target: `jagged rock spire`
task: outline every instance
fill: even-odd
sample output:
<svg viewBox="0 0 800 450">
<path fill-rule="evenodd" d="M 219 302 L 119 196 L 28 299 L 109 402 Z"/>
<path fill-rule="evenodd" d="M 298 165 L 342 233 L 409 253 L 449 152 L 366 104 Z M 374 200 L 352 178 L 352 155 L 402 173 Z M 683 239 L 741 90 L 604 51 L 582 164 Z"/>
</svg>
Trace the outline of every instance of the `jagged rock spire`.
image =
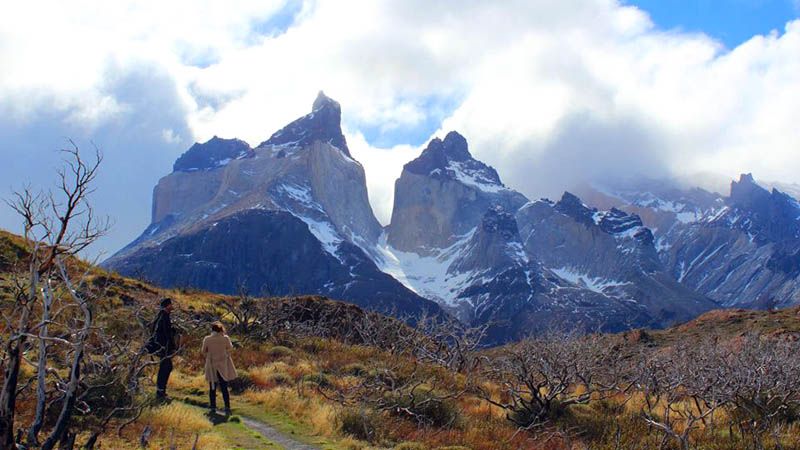
<svg viewBox="0 0 800 450">
<path fill-rule="evenodd" d="M 336 147 L 350 158 L 350 153 L 344 136 L 341 129 L 341 105 L 320 91 L 312 105 L 312 112 L 292 122 L 288 125 L 275 133 L 266 141 L 260 144 L 259 147 L 270 145 L 290 145 L 294 147 L 305 147 L 315 141 L 327 142 Z"/>
</svg>

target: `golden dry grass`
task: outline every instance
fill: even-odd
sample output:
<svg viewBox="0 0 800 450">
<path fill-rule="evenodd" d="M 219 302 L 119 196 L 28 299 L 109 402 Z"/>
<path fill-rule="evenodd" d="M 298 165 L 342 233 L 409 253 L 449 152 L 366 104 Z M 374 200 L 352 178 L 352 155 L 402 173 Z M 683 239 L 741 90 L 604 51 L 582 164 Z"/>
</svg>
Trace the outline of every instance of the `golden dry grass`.
<svg viewBox="0 0 800 450">
<path fill-rule="evenodd" d="M 186 390 L 190 390 L 194 389 L 199 390 L 203 390 L 208 388 L 208 384 L 203 373 L 188 374 L 181 371 L 176 370 L 171 373 L 168 386 L 169 389 Z"/>
<path fill-rule="evenodd" d="M 315 434 L 325 436 L 336 436 L 336 430 L 335 422 L 337 409 L 314 393 L 307 393 L 301 396 L 296 388 L 286 387 L 279 387 L 268 390 L 247 390 L 242 397 L 249 402 L 263 407 L 269 411 L 281 411 L 293 419 L 309 426 Z"/>
<path fill-rule="evenodd" d="M 154 428 L 172 430 L 185 433 L 211 431 L 212 425 L 204 415 L 196 408 L 178 402 L 174 402 L 169 404 L 148 410 L 142 415 L 142 422 L 149 424 Z"/>
</svg>

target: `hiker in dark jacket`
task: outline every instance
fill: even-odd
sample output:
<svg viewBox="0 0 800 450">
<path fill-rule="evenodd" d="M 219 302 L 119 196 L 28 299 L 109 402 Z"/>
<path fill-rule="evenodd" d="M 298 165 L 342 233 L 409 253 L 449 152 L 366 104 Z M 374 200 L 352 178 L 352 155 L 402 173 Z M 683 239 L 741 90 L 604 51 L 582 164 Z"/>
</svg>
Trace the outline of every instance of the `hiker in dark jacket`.
<svg viewBox="0 0 800 450">
<path fill-rule="evenodd" d="M 172 326 L 170 315 L 173 309 L 172 299 L 168 298 L 163 298 L 160 303 L 161 308 L 157 316 L 153 326 L 154 340 L 158 345 L 158 349 L 155 354 L 160 357 L 160 362 L 157 377 L 157 398 L 164 401 L 167 397 L 166 392 L 167 383 L 171 372 L 173 368 L 172 357 L 177 350 L 176 339 L 176 329 Z"/>
</svg>

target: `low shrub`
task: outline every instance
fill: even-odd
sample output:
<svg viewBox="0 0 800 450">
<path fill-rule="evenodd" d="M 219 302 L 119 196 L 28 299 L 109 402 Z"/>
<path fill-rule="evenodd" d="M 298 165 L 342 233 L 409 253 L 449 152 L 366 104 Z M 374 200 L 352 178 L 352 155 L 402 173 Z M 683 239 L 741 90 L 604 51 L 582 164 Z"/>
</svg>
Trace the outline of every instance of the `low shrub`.
<svg viewBox="0 0 800 450">
<path fill-rule="evenodd" d="M 343 409 L 336 418 L 339 430 L 344 434 L 348 435 L 360 440 L 370 442 L 374 442 L 378 440 L 378 421 L 375 413 L 361 409 Z"/>
<path fill-rule="evenodd" d="M 244 371 L 240 370 L 237 375 L 239 375 L 235 379 L 228 382 L 229 388 L 231 392 L 235 395 L 240 395 L 248 389 L 254 386 L 254 382 L 252 376 L 248 371 Z"/>
<path fill-rule="evenodd" d="M 300 348 L 304 351 L 310 354 L 318 354 L 324 350 L 327 345 L 325 340 L 318 338 L 310 338 L 305 340 L 300 344 Z"/>
<path fill-rule="evenodd" d="M 279 358 L 283 358 L 291 356 L 295 353 L 287 347 L 278 345 L 279 346 L 274 346 L 267 350 L 266 352 L 270 357 L 278 359 Z"/>
<path fill-rule="evenodd" d="M 268 375 L 266 378 L 267 383 L 273 386 L 283 386 L 290 385 L 294 382 L 291 376 L 283 372 L 276 372 Z"/>
<path fill-rule="evenodd" d="M 368 370 L 363 364 L 359 363 L 353 363 L 345 365 L 343 368 L 342 366 L 341 372 L 346 375 L 350 375 L 360 377 L 368 374 Z"/>
<path fill-rule="evenodd" d="M 333 386 L 330 380 L 325 374 L 320 372 L 314 373 L 307 374 L 302 377 L 302 381 L 305 382 L 312 383 L 322 388 L 329 388 Z"/>
<path fill-rule="evenodd" d="M 410 394 L 403 394 L 398 396 L 393 399 L 395 406 L 392 410 L 396 415 L 414 420 L 421 424 L 442 428 L 451 428 L 457 425 L 460 421 L 461 417 L 461 413 L 457 405 L 451 400 L 438 398 L 436 393 L 430 391 L 414 392 L 413 398 Z"/>
</svg>

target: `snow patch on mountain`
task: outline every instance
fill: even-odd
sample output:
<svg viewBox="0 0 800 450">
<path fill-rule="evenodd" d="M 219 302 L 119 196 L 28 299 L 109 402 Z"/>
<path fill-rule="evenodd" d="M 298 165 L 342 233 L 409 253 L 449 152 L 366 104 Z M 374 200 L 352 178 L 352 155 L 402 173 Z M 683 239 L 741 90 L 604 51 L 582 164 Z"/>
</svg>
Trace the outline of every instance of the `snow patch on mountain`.
<svg viewBox="0 0 800 450">
<path fill-rule="evenodd" d="M 492 193 L 496 193 L 510 190 L 503 185 L 486 176 L 481 169 L 476 170 L 471 168 L 466 164 L 456 161 L 449 161 L 448 171 L 451 171 L 455 179 L 465 184 L 478 189 L 484 192 Z"/>
<path fill-rule="evenodd" d="M 304 222 L 312 233 L 320 242 L 325 250 L 330 254 L 338 258 L 337 251 L 340 245 L 344 240 L 339 234 L 331 223 L 326 219 L 327 215 L 321 205 L 314 200 L 310 187 L 298 184 L 281 184 L 275 190 L 291 202 L 281 202 L 284 208 Z M 298 205 L 291 205 L 294 201 Z M 312 215 L 317 217 L 309 217 Z"/>
<path fill-rule="evenodd" d="M 464 236 L 460 236 L 454 244 L 447 248 L 438 250 L 430 256 L 421 256 L 413 252 L 406 252 L 395 249 L 387 242 L 387 237 L 385 233 L 380 237 L 378 244 L 378 256 L 376 263 L 380 270 L 392 276 L 420 296 L 451 306 L 456 305 L 456 294 L 473 278 L 474 273 L 449 274 L 448 270 L 454 261 L 463 255 L 467 243 L 476 231 L 474 230 Z"/>
<path fill-rule="evenodd" d="M 629 282 L 605 279 L 601 277 L 594 277 L 570 267 L 563 267 L 556 269 L 551 269 L 552 272 L 562 279 L 574 285 L 586 288 L 594 292 L 606 295 L 606 290 L 612 288 L 633 284 Z"/>
<path fill-rule="evenodd" d="M 339 246 L 343 240 L 338 234 L 330 223 L 316 220 L 300 215 L 295 215 L 301 220 L 308 225 L 309 229 L 320 242 L 326 251 L 338 259 L 342 259 L 336 254 Z"/>
</svg>

